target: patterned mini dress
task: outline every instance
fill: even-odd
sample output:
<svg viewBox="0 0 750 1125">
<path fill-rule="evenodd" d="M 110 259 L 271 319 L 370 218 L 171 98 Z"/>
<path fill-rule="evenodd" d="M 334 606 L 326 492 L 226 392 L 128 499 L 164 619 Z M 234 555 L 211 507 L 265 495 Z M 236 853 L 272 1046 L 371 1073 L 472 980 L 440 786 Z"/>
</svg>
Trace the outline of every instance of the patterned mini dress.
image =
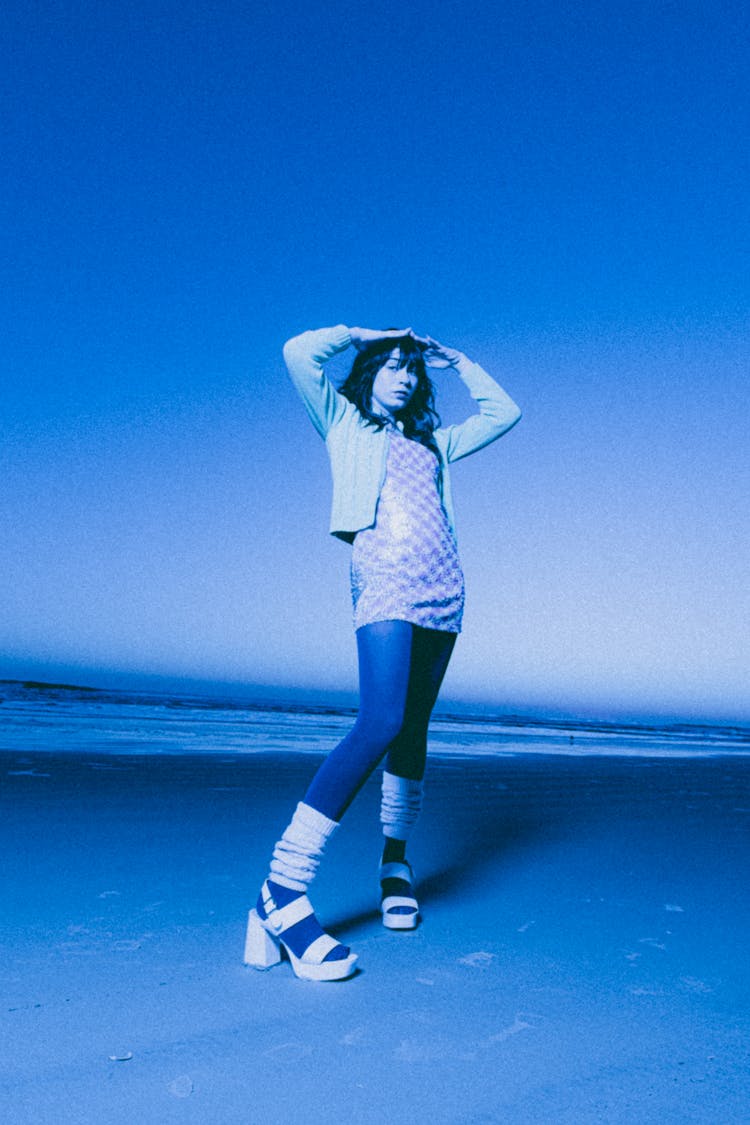
<svg viewBox="0 0 750 1125">
<path fill-rule="evenodd" d="M 440 466 L 436 455 L 421 443 L 406 438 L 395 428 L 390 431 L 385 477 L 378 502 L 374 525 L 357 533 L 353 544 L 351 564 L 351 586 L 355 630 L 365 625 L 384 620 L 403 620 L 425 628 L 457 633 L 461 630 L 464 601 L 464 578 L 458 554 L 456 541 L 438 492 Z"/>
</svg>

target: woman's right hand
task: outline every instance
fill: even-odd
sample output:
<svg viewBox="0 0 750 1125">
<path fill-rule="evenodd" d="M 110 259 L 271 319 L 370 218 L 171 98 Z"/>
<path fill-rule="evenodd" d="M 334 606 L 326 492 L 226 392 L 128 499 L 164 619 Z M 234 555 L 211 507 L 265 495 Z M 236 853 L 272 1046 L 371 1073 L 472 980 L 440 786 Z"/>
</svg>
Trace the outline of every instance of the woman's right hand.
<svg viewBox="0 0 750 1125">
<path fill-rule="evenodd" d="M 394 340 L 394 345 L 398 340 L 408 336 L 415 337 L 412 328 L 399 329 L 377 330 L 350 326 L 349 331 L 352 345 L 358 350 L 363 350 L 372 344 L 390 340 Z"/>
</svg>

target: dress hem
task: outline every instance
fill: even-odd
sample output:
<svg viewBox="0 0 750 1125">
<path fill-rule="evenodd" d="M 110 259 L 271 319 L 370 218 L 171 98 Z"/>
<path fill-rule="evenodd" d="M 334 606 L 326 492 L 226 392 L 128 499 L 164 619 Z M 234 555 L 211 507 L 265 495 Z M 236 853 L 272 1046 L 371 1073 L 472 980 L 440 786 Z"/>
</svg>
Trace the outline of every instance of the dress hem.
<svg viewBox="0 0 750 1125">
<path fill-rule="evenodd" d="M 361 628 L 373 624 L 388 621 L 400 621 L 430 631 L 435 631 L 452 633 L 457 635 L 461 633 L 461 626 L 457 627 L 453 626 L 451 627 L 438 625 L 434 623 L 426 625 L 404 614 L 395 615 L 393 614 L 388 614 L 381 617 L 374 617 L 362 622 L 358 623 L 354 620 L 354 631 L 356 632 Z"/>
</svg>

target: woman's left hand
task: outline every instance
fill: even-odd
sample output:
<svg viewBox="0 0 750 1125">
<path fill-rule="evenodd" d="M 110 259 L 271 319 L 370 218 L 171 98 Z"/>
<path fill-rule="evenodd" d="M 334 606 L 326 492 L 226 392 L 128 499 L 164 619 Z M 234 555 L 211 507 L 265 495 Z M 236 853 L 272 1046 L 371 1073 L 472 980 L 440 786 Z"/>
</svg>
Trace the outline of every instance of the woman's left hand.
<svg viewBox="0 0 750 1125">
<path fill-rule="evenodd" d="M 465 356 L 460 351 L 445 346 L 429 336 L 423 338 L 414 336 L 425 347 L 424 358 L 427 366 L 437 369 L 456 368 Z"/>
</svg>

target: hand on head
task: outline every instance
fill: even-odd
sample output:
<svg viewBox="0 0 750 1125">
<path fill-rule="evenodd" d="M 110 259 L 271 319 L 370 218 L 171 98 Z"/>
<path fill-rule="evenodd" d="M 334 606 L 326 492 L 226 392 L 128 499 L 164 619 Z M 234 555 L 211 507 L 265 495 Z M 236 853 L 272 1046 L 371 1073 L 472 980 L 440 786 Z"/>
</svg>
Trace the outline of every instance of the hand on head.
<svg viewBox="0 0 750 1125">
<path fill-rule="evenodd" d="M 349 329 L 352 344 L 360 351 L 376 343 L 391 341 L 396 345 L 399 339 L 408 337 L 415 341 L 423 350 L 425 364 L 434 369 L 445 369 L 458 366 L 463 354 L 455 349 L 446 347 L 430 336 L 420 336 L 412 328 L 380 330 L 354 327 Z"/>
<path fill-rule="evenodd" d="M 443 345 L 430 336 L 424 338 L 425 349 L 424 354 L 425 364 L 434 369 L 455 368 L 463 357 L 462 353 L 455 349 L 450 348 Z"/>
<path fill-rule="evenodd" d="M 363 350 L 371 345 L 392 340 L 395 346 L 400 338 L 411 337 L 417 340 L 411 328 L 399 329 L 378 330 L 356 327 L 351 327 L 349 331 L 352 344 L 359 350 Z"/>
</svg>

